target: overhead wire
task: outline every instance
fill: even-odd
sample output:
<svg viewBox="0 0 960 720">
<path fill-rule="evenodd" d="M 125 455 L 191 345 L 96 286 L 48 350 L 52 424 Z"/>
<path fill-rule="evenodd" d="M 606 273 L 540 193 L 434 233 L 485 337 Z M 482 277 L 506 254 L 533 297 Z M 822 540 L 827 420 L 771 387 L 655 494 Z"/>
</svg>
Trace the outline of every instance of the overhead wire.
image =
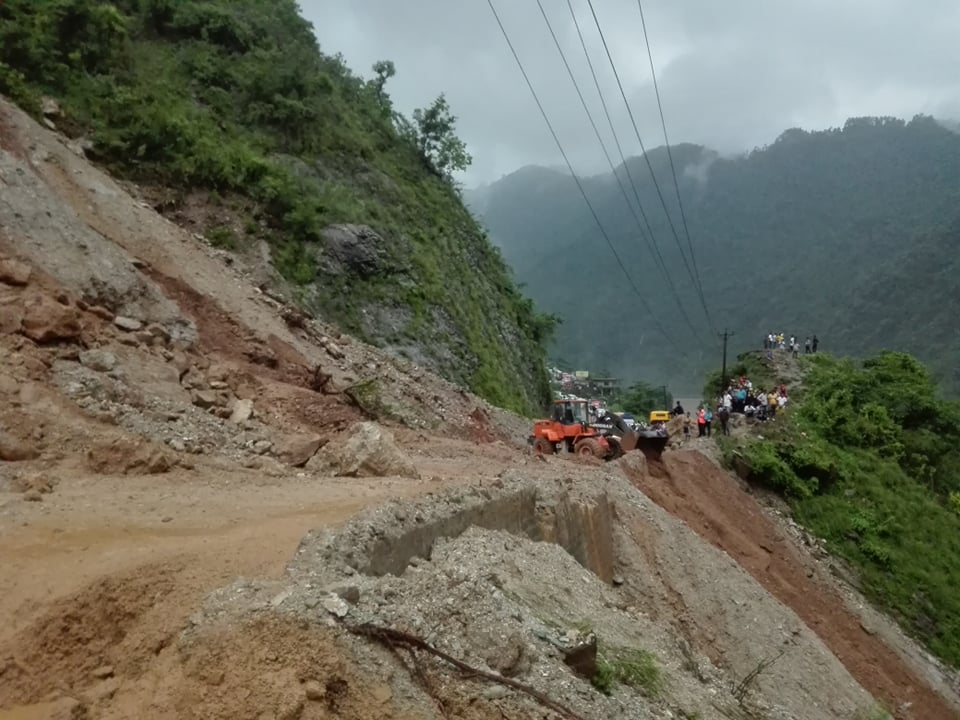
<svg viewBox="0 0 960 720">
<path fill-rule="evenodd" d="M 681 196 L 677 174 L 667 130 L 661 97 L 652 55 L 652 51 L 642 6 L 642 0 L 637 1 L 645 43 L 647 50 L 648 60 L 660 118 L 664 139 L 683 228 L 685 234 L 698 289 L 702 295 L 702 285 L 697 264 L 693 245 Z M 707 310 L 709 324 L 713 327 L 713 323 Z"/>
<path fill-rule="evenodd" d="M 623 101 L 627 110 L 633 129 L 641 150 L 642 156 L 650 173 L 653 184 L 685 266 L 697 292 L 702 308 L 709 321 L 709 313 L 703 292 L 696 283 L 696 277 L 687 258 L 659 183 L 641 137 L 635 117 L 627 97 L 621 80 L 593 4 L 593 0 L 586 0 L 593 18 Z"/>
<path fill-rule="evenodd" d="M 534 100 L 575 183 L 590 211 L 592 216 L 611 251 L 620 269 L 623 273 L 632 289 L 651 318 L 655 327 L 669 343 L 675 352 L 680 353 L 680 349 L 652 311 L 623 262 L 608 234 L 603 226 L 597 213 L 587 194 L 579 177 L 575 171 L 529 77 L 492 0 L 487 0 L 488 4 Z"/>
<path fill-rule="evenodd" d="M 543 5 L 542 0 L 537 0 L 538 6 L 556 47 L 586 114 L 616 181 L 635 221 L 641 236 L 664 277 L 671 293 L 685 321 L 695 338 L 699 341 L 698 332 L 691 321 L 685 309 L 654 238 L 652 243 L 650 238 L 644 234 L 640 219 L 630 200 L 625 187 L 617 172 L 612 159 L 575 76 Z"/>
</svg>

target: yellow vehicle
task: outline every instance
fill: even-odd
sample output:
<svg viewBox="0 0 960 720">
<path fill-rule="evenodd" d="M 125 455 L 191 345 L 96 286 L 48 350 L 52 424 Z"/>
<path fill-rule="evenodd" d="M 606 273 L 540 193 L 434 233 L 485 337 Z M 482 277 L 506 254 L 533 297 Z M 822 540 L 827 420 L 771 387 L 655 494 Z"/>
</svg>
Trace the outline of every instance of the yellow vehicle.
<svg viewBox="0 0 960 720">
<path fill-rule="evenodd" d="M 649 420 L 650 424 L 657 423 L 666 423 L 670 421 L 671 416 L 669 411 L 651 411 L 649 416 Z"/>
</svg>

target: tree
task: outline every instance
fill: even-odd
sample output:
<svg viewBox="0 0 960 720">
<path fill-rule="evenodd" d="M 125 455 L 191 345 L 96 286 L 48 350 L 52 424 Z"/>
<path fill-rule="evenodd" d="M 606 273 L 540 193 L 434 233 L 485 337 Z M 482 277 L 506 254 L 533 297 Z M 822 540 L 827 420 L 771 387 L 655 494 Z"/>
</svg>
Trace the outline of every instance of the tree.
<svg viewBox="0 0 960 720">
<path fill-rule="evenodd" d="M 452 179 L 453 172 L 465 170 L 472 163 L 472 157 L 467 153 L 465 143 L 457 137 L 454 131 L 456 119 L 452 114 L 443 93 L 427 109 L 416 109 L 413 114 L 414 128 L 417 146 L 423 158 L 434 172 L 448 180 Z"/>
<path fill-rule="evenodd" d="M 389 60 L 379 60 L 371 67 L 376 76 L 372 82 L 376 93 L 377 100 L 382 104 L 389 105 L 389 98 L 384 91 L 386 83 L 389 79 L 395 76 L 396 70 L 394 63 Z"/>
<path fill-rule="evenodd" d="M 636 382 L 625 391 L 619 401 L 625 412 L 644 417 L 648 415 L 650 411 L 669 409 L 672 399 L 667 395 L 667 403 L 664 407 L 664 389 L 654 387 L 644 382 Z"/>
</svg>

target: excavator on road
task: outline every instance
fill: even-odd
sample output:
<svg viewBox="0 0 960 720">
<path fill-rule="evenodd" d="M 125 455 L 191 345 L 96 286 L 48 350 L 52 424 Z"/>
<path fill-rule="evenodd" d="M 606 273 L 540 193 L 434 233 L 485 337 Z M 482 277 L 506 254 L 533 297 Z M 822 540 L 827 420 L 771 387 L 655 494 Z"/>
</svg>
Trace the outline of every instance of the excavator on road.
<svg viewBox="0 0 960 720">
<path fill-rule="evenodd" d="M 552 418 L 535 421 L 529 441 L 536 455 L 551 455 L 561 452 L 574 453 L 612 461 L 629 451 L 640 450 L 650 459 L 659 459 L 669 439 L 665 424 L 660 417 L 665 413 L 658 411 L 651 413 L 650 426 L 644 429 L 631 429 L 618 415 L 608 412 L 597 418 L 591 418 L 587 400 L 563 399 L 554 402 Z"/>
</svg>

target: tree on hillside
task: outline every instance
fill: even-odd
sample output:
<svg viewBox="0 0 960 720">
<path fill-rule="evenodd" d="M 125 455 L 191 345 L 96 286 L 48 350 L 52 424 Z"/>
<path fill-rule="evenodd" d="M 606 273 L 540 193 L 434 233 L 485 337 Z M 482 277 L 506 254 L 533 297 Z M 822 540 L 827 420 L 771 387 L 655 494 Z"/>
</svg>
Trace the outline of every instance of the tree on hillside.
<svg viewBox="0 0 960 720">
<path fill-rule="evenodd" d="M 378 102 L 386 106 L 390 106 L 389 97 L 385 92 L 385 86 L 388 80 L 395 76 L 396 70 L 394 63 L 389 60 L 380 60 L 373 64 L 372 69 L 376 76 L 372 83 Z"/>
<path fill-rule="evenodd" d="M 416 109 L 413 114 L 413 129 L 417 146 L 424 159 L 434 172 L 448 180 L 452 177 L 453 172 L 465 170 L 472 163 L 472 158 L 467 152 L 465 143 L 457 137 L 454 130 L 456 118 L 452 113 L 443 93 L 426 109 Z"/>
</svg>

